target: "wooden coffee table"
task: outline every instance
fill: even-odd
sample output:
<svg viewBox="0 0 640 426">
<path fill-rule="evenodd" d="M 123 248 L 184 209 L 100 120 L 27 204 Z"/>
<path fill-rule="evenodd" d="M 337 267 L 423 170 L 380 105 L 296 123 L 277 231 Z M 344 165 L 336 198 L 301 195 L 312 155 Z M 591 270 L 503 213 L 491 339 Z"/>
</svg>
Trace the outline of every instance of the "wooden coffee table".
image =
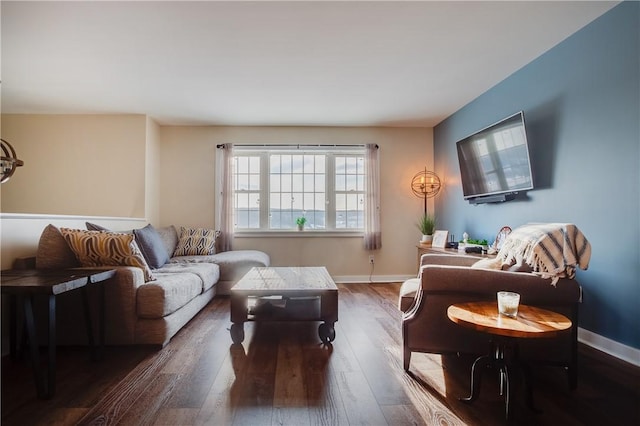
<svg viewBox="0 0 640 426">
<path fill-rule="evenodd" d="M 516 318 L 507 317 L 498 313 L 497 301 L 491 302 L 478 302 L 454 304 L 448 307 L 447 314 L 450 320 L 462 326 L 492 335 L 490 354 L 475 359 L 471 372 L 471 396 L 460 399 L 467 402 L 475 400 L 479 394 L 481 373 L 478 366 L 483 366 L 497 368 L 500 375 L 500 394 L 505 396 L 505 418 L 510 419 L 510 404 L 512 387 L 510 381 L 510 374 L 515 369 L 521 369 L 524 373 L 527 403 L 532 410 L 536 411 L 533 402 L 530 370 L 528 366 L 518 359 L 517 350 L 518 339 L 525 338 L 547 338 L 554 337 L 571 328 L 572 322 L 564 315 L 544 309 L 520 304 Z"/>
<path fill-rule="evenodd" d="M 244 339 L 244 321 L 323 321 L 318 330 L 319 337 L 325 343 L 332 342 L 335 338 L 334 324 L 338 319 L 338 289 L 325 267 L 254 267 L 231 288 L 231 336 L 234 343 L 241 343 Z"/>
</svg>

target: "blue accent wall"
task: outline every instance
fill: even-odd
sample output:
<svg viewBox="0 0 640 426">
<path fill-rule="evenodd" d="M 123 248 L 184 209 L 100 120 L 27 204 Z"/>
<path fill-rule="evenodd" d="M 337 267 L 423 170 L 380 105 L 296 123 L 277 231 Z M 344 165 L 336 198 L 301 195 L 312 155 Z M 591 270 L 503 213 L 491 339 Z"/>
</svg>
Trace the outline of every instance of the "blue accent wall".
<svg viewBox="0 0 640 426">
<path fill-rule="evenodd" d="M 579 326 L 597 334 L 640 350 L 640 22 L 640 2 L 623 2 L 504 80 L 436 126 L 434 130 L 435 171 L 444 179 L 444 188 L 435 200 L 439 229 L 448 229 L 458 239 L 465 230 L 472 238 L 493 241 L 498 230 L 505 224 L 514 228 L 528 222 L 569 222 L 577 225 L 592 243 L 592 256 L 588 271 L 578 270 L 577 278 L 583 287 L 584 295 Z M 471 205 L 463 199 L 455 143 L 466 136 L 519 110 L 524 110 L 536 188 L 522 199 L 498 204 Z"/>
</svg>

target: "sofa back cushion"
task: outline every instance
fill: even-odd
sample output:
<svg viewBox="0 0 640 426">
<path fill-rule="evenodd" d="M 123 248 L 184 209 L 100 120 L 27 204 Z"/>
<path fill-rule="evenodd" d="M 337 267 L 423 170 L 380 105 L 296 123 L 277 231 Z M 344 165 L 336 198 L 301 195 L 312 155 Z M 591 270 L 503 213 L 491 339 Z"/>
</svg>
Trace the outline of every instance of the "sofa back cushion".
<svg viewBox="0 0 640 426">
<path fill-rule="evenodd" d="M 133 266 L 141 268 L 144 271 L 145 281 L 150 281 L 154 279 L 153 275 L 136 242 L 133 234 L 125 234 L 102 231 L 93 231 L 61 228 L 61 232 L 73 252 L 80 263 L 84 266 Z"/>
<path fill-rule="evenodd" d="M 166 251 L 169 258 L 172 257 L 175 250 L 177 246 L 179 238 L 176 228 L 172 224 L 171 226 L 156 228 L 156 229 L 164 245 Z"/>
<path fill-rule="evenodd" d="M 37 249 L 36 256 L 36 269 L 60 269 L 71 268 L 81 266 L 74 253 L 70 248 L 67 242 L 60 231 L 56 226 L 49 224 L 42 232 Z"/>
</svg>

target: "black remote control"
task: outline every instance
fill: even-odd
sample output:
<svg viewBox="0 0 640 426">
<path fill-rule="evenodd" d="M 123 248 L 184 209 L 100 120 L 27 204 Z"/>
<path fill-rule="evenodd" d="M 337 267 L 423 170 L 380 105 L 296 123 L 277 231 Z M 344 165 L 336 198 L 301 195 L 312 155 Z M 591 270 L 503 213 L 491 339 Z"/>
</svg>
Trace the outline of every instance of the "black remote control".
<svg viewBox="0 0 640 426">
<path fill-rule="evenodd" d="M 482 253 L 482 247 L 466 247 L 465 249 L 465 253 Z"/>
</svg>

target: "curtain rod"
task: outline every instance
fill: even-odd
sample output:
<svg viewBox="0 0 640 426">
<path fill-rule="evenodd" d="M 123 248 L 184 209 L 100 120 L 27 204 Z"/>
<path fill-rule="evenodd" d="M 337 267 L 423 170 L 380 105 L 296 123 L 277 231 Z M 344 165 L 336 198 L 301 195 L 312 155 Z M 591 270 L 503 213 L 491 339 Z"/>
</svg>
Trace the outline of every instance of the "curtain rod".
<svg viewBox="0 0 640 426">
<path fill-rule="evenodd" d="M 234 144 L 234 147 L 244 148 L 245 147 L 258 147 L 289 148 L 294 148 L 298 149 L 305 148 L 329 147 L 336 148 L 363 148 L 367 145 L 363 144 L 348 144 L 344 145 L 332 144 L 316 144 L 312 145 L 304 144 L 305 145 L 297 144 L 293 145 L 285 144 L 271 144 L 273 145 L 265 144 Z M 220 149 L 225 147 L 225 144 L 219 144 L 215 146 Z M 375 147 L 377 149 L 380 147 L 376 144 Z"/>
</svg>

